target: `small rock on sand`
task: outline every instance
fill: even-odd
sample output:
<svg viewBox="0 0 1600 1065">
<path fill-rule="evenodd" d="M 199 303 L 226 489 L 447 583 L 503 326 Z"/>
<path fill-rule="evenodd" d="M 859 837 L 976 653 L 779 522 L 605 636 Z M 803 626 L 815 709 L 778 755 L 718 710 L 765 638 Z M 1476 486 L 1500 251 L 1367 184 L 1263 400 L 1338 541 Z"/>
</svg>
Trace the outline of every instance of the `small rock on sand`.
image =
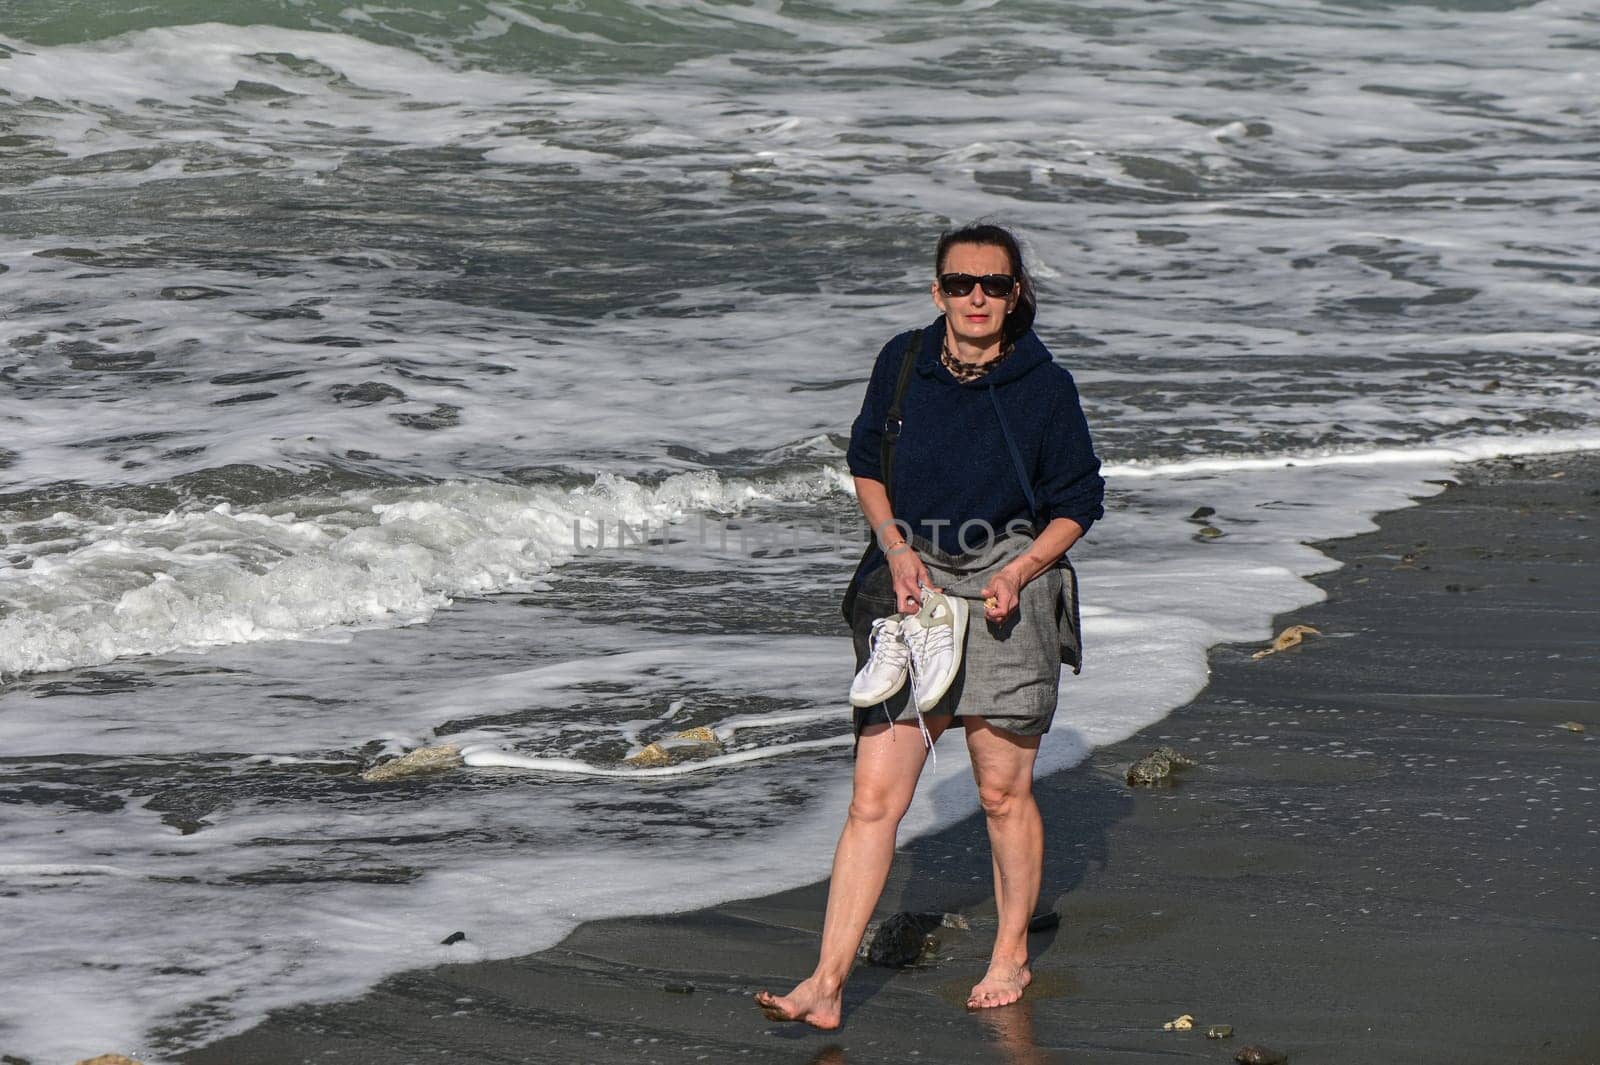
<svg viewBox="0 0 1600 1065">
<path fill-rule="evenodd" d="M 1293 625 L 1285 629 L 1276 636 L 1269 647 L 1253 654 L 1252 658 L 1258 660 L 1278 652 L 1286 650 L 1301 643 L 1306 635 L 1323 635 L 1320 631 L 1308 625 Z"/>
<path fill-rule="evenodd" d="M 436 747 L 418 748 L 400 757 L 370 768 L 361 774 L 361 780 L 368 782 L 383 782 L 460 767 L 463 763 L 460 748 L 454 745 L 444 745 Z"/>
<path fill-rule="evenodd" d="M 625 764 L 636 767 L 652 767 L 668 765 L 678 761 L 706 756 L 721 750 L 721 742 L 711 726 L 696 726 L 676 733 L 664 740 L 653 742 L 626 757 Z"/>
<path fill-rule="evenodd" d="M 629 765 L 637 767 L 652 767 L 668 765 L 671 761 L 671 757 L 661 744 L 653 742 L 637 752 L 625 758 L 624 762 Z"/>
<path fill-rule="evenodd" d="M 1222 1039 L 1231 1037 L 1233 1034 L 1233 1028 L 1231 1025 L 1220 1024 L 1209 1026 L 1205 1034 L 1208 1039 Z"/>
<path fill-rule="evenodd" d="M 137 1060 L 115 1052 L 80 1061 L 75 1065 L 142 1065 Z"/>
<path fill-rule="evenodd" d="M 859 956 L 871 964 L 893 968 L 901 968 L 930 962 L 942 944 L 935 929 L 963 929 L 969 926 L 961 915 L 932 912 L 900 912 L 867 929 Z"/>
<path fill-rule="evenodd" d="M 1235 1061 L 1242 1065 L 1286 1065 L 1288 1060 L 1287 1056 L 1281 1053 L 1259 1045 L 1247 1045 L 1239 1050 L 1235 1056 Z"/>
<path fill-rule="evenodd" d="M 1196 762 L 1169 746 L 1163 746 L 1157 748 L 1133 763 L 1126 771 L 1125 778 L 1129 785 L 1171 784 L 1174 771 L 1194 766 Z"/>
<path fill-rule="evenodd" d="M 1561 722 L 1558 727 L 1575 733 L 1582 733 L 1586 731 L 1586 726 L 1582 723 L 1575 721 Z"/>
<path fill-rule="evenodd" d="M 1186 1013 L 1176 1018 L 1163 1024 L 1163 1029 L 1171 1031 L 1186 1031 L 1192 1029 L 1194 1025 L 1194 1016 Z"/>
</svg>

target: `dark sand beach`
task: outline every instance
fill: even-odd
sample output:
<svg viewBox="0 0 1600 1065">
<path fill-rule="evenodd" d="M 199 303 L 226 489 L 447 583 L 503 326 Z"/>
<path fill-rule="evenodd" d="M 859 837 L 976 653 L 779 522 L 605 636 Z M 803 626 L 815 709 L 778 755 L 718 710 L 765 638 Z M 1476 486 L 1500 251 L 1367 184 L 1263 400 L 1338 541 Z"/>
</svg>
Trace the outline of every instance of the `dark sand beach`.
<svg viewBox="0 0 1600 1065">
<path fill-rule="evenodd" d="M 759 987 L 787 990 L 814 962 L 825 884 L 695 912 L 585 924 L 557 947 L 526 958 L 405 973 L 356 1002 L 283 1011 L 250 1032 L 181 1057 L 190 1065 L 575 1062 L 1227 1062 L 1246 1043 L 1275 1047 L 1296 1063 L 1587 1063 L 1600 1061 L 1600 901 L 1596 895 L 1600 784 L 1600 455 L 1584 454 L 1476 464 L 1457 471 L 1459 483 L 1417 507 L 1382 516 L 1378 532 L 1319 545 L 1345 566 L 1316 579 L 1328 601 L 1277 620 L 1322 630 L 1300 647 L 1257 661 L 1251 645 L 1214 648 L 1212 682 L 1197 700 L 1126 743 L 1098 750 L 1086 764 L 1038 783 L 1050 846 L 1041 906 L 1060 913 L 1060 928 L 1035 936 L 1035 984 L 1021 1005 L 970 1015 L 960 1004 L 982 970 L 993 917 L 984 826 L 979 816 L 903 847 L 881 910 L 960 911 L 973 929 L 946 933 L 936 966 L 907 972 L 858 966 L 838 1033 L 768 1023 L 749 999 Z M 1132 790 L 1121 777 L 1128 763 L 1158 743 L 1169 743 L 1200 760 L 1173 788 Z M 1163 1032 L 1162 1022 L 1193 1013 L 1195 1031 Z M 1209 1042 L 1205 1026 L 1231 1024 L 1233 1038 Z"/>
</svg>

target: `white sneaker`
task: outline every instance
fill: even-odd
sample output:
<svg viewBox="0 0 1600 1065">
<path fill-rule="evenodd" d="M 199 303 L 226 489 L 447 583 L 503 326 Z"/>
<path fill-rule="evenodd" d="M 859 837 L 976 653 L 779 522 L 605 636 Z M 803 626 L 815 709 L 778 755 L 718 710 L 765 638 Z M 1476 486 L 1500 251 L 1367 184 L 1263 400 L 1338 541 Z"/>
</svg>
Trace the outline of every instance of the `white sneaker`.
<svg viewBox="0 0 1600 1065">
<path fill-rule="evenodd" d="M 859 708 L 874 706 L 887 700 L 902 688 L 907 676 L 910 659 L 910 651 L 903 634 L 902 622 L 908 620 L 902 615 L 893 615 L 873 621 L 869 657 L 852 682 L 850 690 L 850 703 Z"/>
<path fill-rule="evenodd" d="M 919 614 L 907 616 L 899 628 L 910 651 L 913 692 L 917 709 L 924 712 L 932 709 L 947 692 L 961 666 L 969 612 L 965 599 L 925 590 Z"/>
</svg>

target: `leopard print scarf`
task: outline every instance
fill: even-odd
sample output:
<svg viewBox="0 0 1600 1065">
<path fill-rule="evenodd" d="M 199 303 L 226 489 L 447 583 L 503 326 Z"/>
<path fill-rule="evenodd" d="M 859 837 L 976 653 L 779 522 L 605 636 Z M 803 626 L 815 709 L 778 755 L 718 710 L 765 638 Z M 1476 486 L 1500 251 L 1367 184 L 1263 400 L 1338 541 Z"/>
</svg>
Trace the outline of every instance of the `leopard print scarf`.
<svg viewBox="0 0 1600 1065">
<path fill-rule="evenodd" d="M 950 349 L 947 337 L 941 351 L 940 359 L 942 364 L 958 382 L 965 384 L 974 382 L 982 378 L 1012 354 L 1015 344 L 1006 343 L 997 357 L 983 364 L 971 364 L 958 360 Z"/>
</svg>

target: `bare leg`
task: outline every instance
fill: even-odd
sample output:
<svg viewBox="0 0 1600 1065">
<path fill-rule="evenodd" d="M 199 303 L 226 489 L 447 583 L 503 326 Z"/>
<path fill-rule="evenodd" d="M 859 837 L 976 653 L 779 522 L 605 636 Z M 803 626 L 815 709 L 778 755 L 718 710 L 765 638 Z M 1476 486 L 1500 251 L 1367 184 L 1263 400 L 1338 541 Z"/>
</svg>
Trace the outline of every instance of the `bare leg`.
<svg viewBox="0 0 1600 1065">
<path fill-rule="evenodd" d="M 990 838 L 995 876 L 998 928 L 987 974 L 972 990 L 967 1005 L 973 1009 L 1002 1006 L 1019 1000 L 1031 980 L 1028 959 L 1027 929 L 1039 896 L 1043 861 L 1043 823 L 1032 792 L 1033 771 L 1040 737 L 1021 737 L 994 728 L 981 718 L 965 717 L 967 741 Z"/>
<path fill-rule="evenodd" d="M 842 993 L 866 927 L 884 887 L 891 867 L 898 825 L 909 807 L 927 752 L 916 722 L 870 724 L 862 734 L 856 757 L 852 802 L 834 859 L 818 964 L 812 975 L 783 997 L 760 991 L 755 999 L 770 1019 L 802 1021 L 821 1029 L 836 1029 L 841 1021 Z M 937 739 L 951 719 L 937 718 L 926 720 L 930 734 Z"/>
</svg>

